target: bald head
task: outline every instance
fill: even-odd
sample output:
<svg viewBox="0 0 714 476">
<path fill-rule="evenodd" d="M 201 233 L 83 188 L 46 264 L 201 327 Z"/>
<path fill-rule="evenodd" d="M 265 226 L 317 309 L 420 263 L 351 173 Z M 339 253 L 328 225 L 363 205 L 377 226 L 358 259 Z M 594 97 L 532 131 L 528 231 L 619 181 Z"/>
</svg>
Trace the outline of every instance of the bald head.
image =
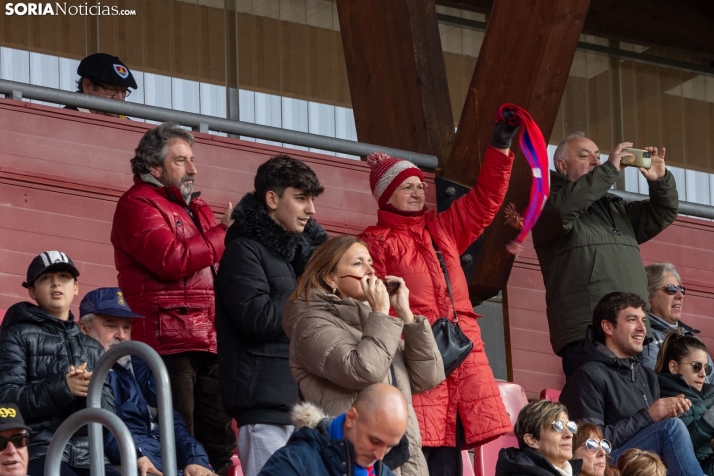
<svg viewBox="0 0 714 476">
<path fill-rule="evenodd" d="M 347 412 L 344 427 L 345 438 L 354 445 L 357 464 L 364 467 L 372 466 L 376 460 L 382 460 L 384 456 L 393 446 L 397 445 L 406 431 L 408 420 L 408 412 L 406 400 L 401 392 L 396 387 L 382 383 L 370 385 L 360 392 L 352 407 Z"/>
</svg>

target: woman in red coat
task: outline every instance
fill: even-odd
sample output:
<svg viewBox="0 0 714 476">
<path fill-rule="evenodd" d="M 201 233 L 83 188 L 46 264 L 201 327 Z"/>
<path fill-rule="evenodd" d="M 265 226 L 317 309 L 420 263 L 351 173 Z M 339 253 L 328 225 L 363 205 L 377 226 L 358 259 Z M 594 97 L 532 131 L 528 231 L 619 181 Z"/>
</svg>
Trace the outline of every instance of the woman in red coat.
<svg viewBox="0 0 714 476">
<path fill-rule="evenodd" d="M 461 450 L 478 446 L 511 430 L 510 420 L 502 401 L 484 350 L 480 332 L 469 296 L 467 283 L 460 264 L 460 256 L 491 222 L 502 204 L 508 185 L 514 156 L 509 147 L 516 129 L 504 121 L 495 125 L 493 140 L 487 151 L 476 185 L 469 193 L 455 201 L 448 210 L 438 214 L 426 211 L 424 177 L 419 168 L 409 162 L 380 153 L 372 154 L 368 159 L 371 168 L 370 185 L 379 206 L 377 226 L 367 227 L 361 236 L 374 260 L 375 273 L 380 276 L 394 275 L 403 277 L 410 291 L 410 306 L 414 313 L 426 316 L 432 325 L 439 317 L 453 318 L 452 306 L 443 274 L 432 243 L 432 238 L 444 257 L 451 282 L 460 327 L 474 344 L 471 354 L 446 380 L 432 390 L 414 396 L 413 403 L 419 423 L 424 453 L 432 475 L 462 475 Z"/>
</svg>

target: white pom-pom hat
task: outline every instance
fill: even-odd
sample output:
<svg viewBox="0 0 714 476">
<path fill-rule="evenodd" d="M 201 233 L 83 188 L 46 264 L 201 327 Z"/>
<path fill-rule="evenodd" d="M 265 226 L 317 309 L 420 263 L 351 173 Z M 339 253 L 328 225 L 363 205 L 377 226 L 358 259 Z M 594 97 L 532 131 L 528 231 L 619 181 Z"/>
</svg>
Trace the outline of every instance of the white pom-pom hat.
<svg viewBox="0 0 714 476">
<path fill-rule="evenodd" d="M 409 161 L 389 156 L 388 154 L 380 152 L 371 153 L 367 158 L 367 162 L 371 169 L 370 176 L 370 188 L 380 208 L 383 208 L 387 203 L 396 189 L 400 186 L 403 181 L 409 177 L 418 176 L 423 183 L 424 179 L 423 174 L 419 168 Z"/>
</svg>

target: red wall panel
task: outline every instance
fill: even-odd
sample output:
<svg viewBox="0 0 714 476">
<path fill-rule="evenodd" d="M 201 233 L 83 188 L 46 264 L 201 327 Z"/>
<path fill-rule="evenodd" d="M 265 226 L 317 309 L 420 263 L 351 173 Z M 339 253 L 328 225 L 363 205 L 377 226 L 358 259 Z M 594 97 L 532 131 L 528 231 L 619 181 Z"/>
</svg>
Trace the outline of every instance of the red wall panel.
<svg viewBox="0 0 714 476">
<path fill-rule="evenodd" d="M 95 287 L 116 285 L 112 246 L 109 240 L 116 200 L 133 184 L 130 163 L 134 150 L 145 131 L 156 126 L 9 100 L 0 99 L 0 207 L 0 310 L 27 297 L 26 290 L 20 286 L 30 260 L 44 250 L 58 249 L 64 251 L 74 260 L 80 271 L 80 296 L 75 301 L 75 313 L 82 296 Z M 316 200 L 317 218 L 331 234 L 357 233 L 376 222 L 376 203 L 369 190 L 369 170 L 366 163 L 308 152 L 197 133 L 194 149 L 197 169 L 196 187 L 220 218 L 229 200 L 235 204 L 246 193 L 252 190 L 254 173 L 259 165 L 273 155 L 287 153 L 308 163 L 316 172 L 327 190 Z M 435 191 L 431 186 L 426 200 L 434 207 Z M 425 174 L 429 182 L 433 183 L 433 174 Z"/>
</svg>

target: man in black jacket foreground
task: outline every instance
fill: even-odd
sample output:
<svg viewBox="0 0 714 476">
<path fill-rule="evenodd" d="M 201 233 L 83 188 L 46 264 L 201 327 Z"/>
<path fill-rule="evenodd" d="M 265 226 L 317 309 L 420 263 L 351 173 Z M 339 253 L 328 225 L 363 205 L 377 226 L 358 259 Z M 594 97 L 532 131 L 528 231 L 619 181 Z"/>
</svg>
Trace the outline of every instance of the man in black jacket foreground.
<svg viewBox="0 0 714 476">
<path fill-rule="evenodd" d="M 30 430 L 28 475 L 42 476 L 49 444 L 57 428 L 72 414 L 86 407 L 86 396 L 93 369 L 103 352 L 101 344 L 81 332 L 70 310 L 73 299 L 78 293 L 77 279 L 79 272 L 67 255 L 58 251 L 47 251 L 34 258 L 28 268 L 26 281 L 23 285 L 37 305 L 26 302 L 17 303 L 7 310 L 0 331 L 0 401 L 17 405 Z M 88 439 L 85 427 L 71 437 L 64 451 L 60 472 L 64 476 L 89 476 L 89 456 Z M 114 411 L 114 401 L 111 387 L 105 382 L 102 400 L 103 407 Z M 106 465 L 107 476 L 118 476 L 119 472 Z"/>
<path fill-rule="evenodd" d="M 560 401 L 567 406 L 570 419 L 592 422 L 603 427 L 604 438 L 612 443 L 613 449 L 611 456 L 614 462 L 627 448 L 637 448 L 657 453 L 664 461 L 671 476 L 689 476 L 702 474 L 693 450 L 692 442 L 685 426 L 678 417 L 691 408 L 691 402 L 682 395 L 668 398 L 659 398 L 660 391 L 656 373 L 641 365 L 641 354 L 646 334 L 645 302 L 637 295 L 632 293 L 614 292 L 606 295 L 600 300 L 594 311 L 592 325 L 588 328 L 586 338 L 576 349 L 573 360 L 574 371 L 562 391 Z"/>
<path fill-rule="evenodd" d="M 238 453 L 245 476 L 256 476 L 271 454 L 285 444 L 293 431 L 289 412 L 298 397 L 298 389 L 289 368 L 289 341 L 282 327 L 283 307 L 294 290 L 307 260 L 315 247 L 327 240 L 327 234 L 312 218 L 315 212 L 314 199 L 324 191 L 314 171 L 301 161 L 285 155 L 280 155 L 270 159 L 258 168 L 255 178 L 255 192 L 246 194 L 233 211 L 234 224 L 227 231 L 225 241 L 226 247 L 215 279 L 216 313 L 215 321 L 218 345 L 218 360 L 221 388 L 226 412 L 237 421 L 239 428 Z"/>
</svg>

